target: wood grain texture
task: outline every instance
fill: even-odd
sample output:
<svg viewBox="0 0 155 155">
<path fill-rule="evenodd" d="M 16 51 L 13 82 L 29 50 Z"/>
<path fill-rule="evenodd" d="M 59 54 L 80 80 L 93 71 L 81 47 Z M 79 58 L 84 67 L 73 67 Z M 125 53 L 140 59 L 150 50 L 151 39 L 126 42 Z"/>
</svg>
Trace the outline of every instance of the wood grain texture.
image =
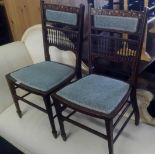
<svg viewBox="0 0 155 155">
<path fill-rule="evenodd" d="M 8 18 L 10 27 L 14 41 L 19 40 L 20 40 L 25 30 L 29 27 L 33 25 L 41 23 L 40 10 L 40 0 L 3 0 L 5 5 Z M 74 6 L 79 7 L 80 4 L 82 3 L 86 5 L 87 5 L 87 0 L 49 0 L 45 0 L 45 2 L 49 2 L 55 4 L 61 4 Z"/>
<path fill-rule="evenodd" d="M 0 0 L 0 5 L 3 5 L 3 0 Z"/>
<path fill-rule="evenodd" d="M 40 0 L 8 0 L 4 0 L 4 4 L 6 9 L 7 14 L 13 38 L 13 40 L 20 40 L 25 30 L 29 27 L 33 25 L 41 23 L 40 10 Z"/>
<path fill-rule="evenodd" d="M 155 33 L 155 27 L 154 27 L 150 29 L 149 32 L 151 33 Z"/>
</svg>

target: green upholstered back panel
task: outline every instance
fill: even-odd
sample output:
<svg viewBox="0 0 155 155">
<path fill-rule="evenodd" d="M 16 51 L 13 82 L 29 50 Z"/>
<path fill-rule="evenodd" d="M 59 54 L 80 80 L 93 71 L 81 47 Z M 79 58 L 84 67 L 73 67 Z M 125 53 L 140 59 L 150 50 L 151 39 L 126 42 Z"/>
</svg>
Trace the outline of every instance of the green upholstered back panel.
<svg viewBox="0 0 155 155">
<path fill-rule="evenodd" d="M 46 13 L 46 17 L 48 21 L 51 21 L 61 23 L 72 25 L 77 25 L 77 14 L 73 13 L 66 12 L 60 11 L 51 10 L 47 10 Z"/>
<path fill-rule="evenodd" d="M 96 15 L 94 18 L 94 26 L 97 28 L 113 29 L 115 30 L 122 31 L 133 32 L 131 33 L 137 32 L 138 22 L 138 18 L 128 17 L 120 17 L 114 16 L 100 15 Z"/>
</svg>

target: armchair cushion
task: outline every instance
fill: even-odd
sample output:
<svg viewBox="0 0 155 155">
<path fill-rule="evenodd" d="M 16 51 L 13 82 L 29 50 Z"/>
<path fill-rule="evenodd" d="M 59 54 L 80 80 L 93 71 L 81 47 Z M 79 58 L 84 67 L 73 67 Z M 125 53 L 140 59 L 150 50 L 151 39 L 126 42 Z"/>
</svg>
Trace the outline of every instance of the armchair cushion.
<svg viewBox="0 0 155 155">
<path fill-rule="evenodd" d="M 94 75 L 90 75 L 72 84 L 57 92 L 57 96 L 58 95 L 66 99 L 67 100 L 79 105 L 80 105 L 89 109 L 95 110 L 101 112 L 107 113 L 107 114 L 112 112 L 117 106 L 121 101 L 126 94 L 129 89 L 129 84 L 126 83 L 121 81 L 110 78 L 104 76 Z"/>
<path fill-rule="evenodd" d="M 30 87 L 36 89 L 43 91 L 47 91 L 51 89 L 62 82 L 74 73 L 74 69 L 73 69 L 70 67 L 60 64 L 53 62 L 43 62 L 41 63 L 35 64 L 21 69 L 12 73 L 11 74 L 11 75 L 17 82 L 19 84 L 21 83 Z"/>
</svg>

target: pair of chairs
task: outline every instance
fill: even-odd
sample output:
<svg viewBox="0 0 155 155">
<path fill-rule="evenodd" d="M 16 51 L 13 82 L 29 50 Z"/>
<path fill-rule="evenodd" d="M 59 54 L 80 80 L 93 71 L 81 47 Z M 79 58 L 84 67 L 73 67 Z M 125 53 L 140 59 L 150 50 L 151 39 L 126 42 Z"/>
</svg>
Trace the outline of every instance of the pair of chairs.
<svg viewBox="0 0 155 155">
<path fill-rule="evenodd" d="M 6 76 L 19 117 L 23 117 L 19 105 L 20 100 L 48 114 L 54 137 L 57 138 L 57 132 L 55 127 L 54 118 L 58 117 L 62 138 L 66 141 L 66 135 L 64 127 L 64 121 L 67 121 L 103 138 L 108 141 L 109 153 L 113 153 L 113 145 L 134 113 L 136 126 L 139 124 L 139 113 L 136 98 L 136 88 L 137 74 L 141 53 L 144 36 L 146 21 L 146 11 L 140 12 L 95 9 L 90 6 L 89 9 L 89 64 L 90 74 L 82 79 L 81 72 L 81 55 L 83 39 L 84 6 L 80 4 L 80 8 L 49 4 L 48 4 L 41 0 L 42 15 L 43 37 L 46 61 L 26 67 L 9 74 Z M 130 68 L 130 72 L 128 75 L 128 81 L 123 81 L 110 77 L 94 74 L 95 71 L 94 62 L 100 59 L 121 65 L 125 64 Z M 76 56 L 76 63 L 75 68 L 62 64 L 50 61 L 49 46 L 55 46 L 60 49 L 73 51 Z M 105 135 L 86 126 L 77 122 L 69 117 L 78 112 L 91 116 L 105 120 L 105 123 L 107 134 Z M 44 109 L 24 98 L 32 93 L 42 96 L 45 104 L 46 109 Z M 113 137 L 113 132 L 118 123 L 126 112 L 130 106 L 132 105 L 133 110 L 115 137 Z M 28 91 L 25 95 L 20 96 L 16 93 L 18 88 Z M 63 111 L 68 108 L 74 110 L 67 116 L 63 116 Z M 53 103 L 56 110 L 56 114 L 54 117 L 52 109 Z M 77 79 L 78 80 L 72 81 L 76 75 Z M 54 100 L 52 105 L 51 98 Z M 128 35 L 132 35 L 132 37 L 128 37 Z M 113 121 L 116 116 L 115 122 Z M 112 68 L 107 68 L 111 70 Z"/>
</svg>

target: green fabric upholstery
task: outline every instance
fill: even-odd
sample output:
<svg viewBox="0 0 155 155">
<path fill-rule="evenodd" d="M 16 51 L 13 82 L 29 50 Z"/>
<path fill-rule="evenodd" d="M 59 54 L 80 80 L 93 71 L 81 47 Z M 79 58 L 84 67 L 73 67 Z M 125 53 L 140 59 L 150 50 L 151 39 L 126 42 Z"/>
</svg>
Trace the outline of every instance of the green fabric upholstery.
<svg viewBox="0 0 155 155">
<path fill-rule="evenodd" d="M 15 72 L 11 73 L 11 76 L 16 80 L 19 85 L 20 83 L 42 91 L 47 91 L 51 89 L 62 82 L 67 78 L 74 73 L 74 69 L 70 67 L 53 62 L 40 62 L 42 63 L 35 64 L 21 69 Z"/>
<path fill-rule="evenodd" d="M 120 17 L 114 16 L 100 15 L 96 15 L 94 19 L 94 23 L 96 28 L 100 28 L 111 29 L 121 31 L 133 32 L 131 33 L 137 32 L 138 22 L 138 18 L 128 17 Z"/>
<path fill-rule="evenodd" d="M 61 90 L 57 92 L 57 94 L 67 100 L 84 107 L 101 112 L 106 113 L 108 114 L 114 110 L 126 94 L 129 89 L 129 84 L 126 83 L 121 81 L 106 77 L 92 74 L 74 83 L 67 86 Z"/>
<path fill-rule="evenodd" d="M 51 21 L 61 23 L 72 25 L 77 25 L 77 15 L 73 13 L 65 12 L 51 10 L 47 10 L 46 13 L 46 17 L 48 21 Z"/>
</svg>

